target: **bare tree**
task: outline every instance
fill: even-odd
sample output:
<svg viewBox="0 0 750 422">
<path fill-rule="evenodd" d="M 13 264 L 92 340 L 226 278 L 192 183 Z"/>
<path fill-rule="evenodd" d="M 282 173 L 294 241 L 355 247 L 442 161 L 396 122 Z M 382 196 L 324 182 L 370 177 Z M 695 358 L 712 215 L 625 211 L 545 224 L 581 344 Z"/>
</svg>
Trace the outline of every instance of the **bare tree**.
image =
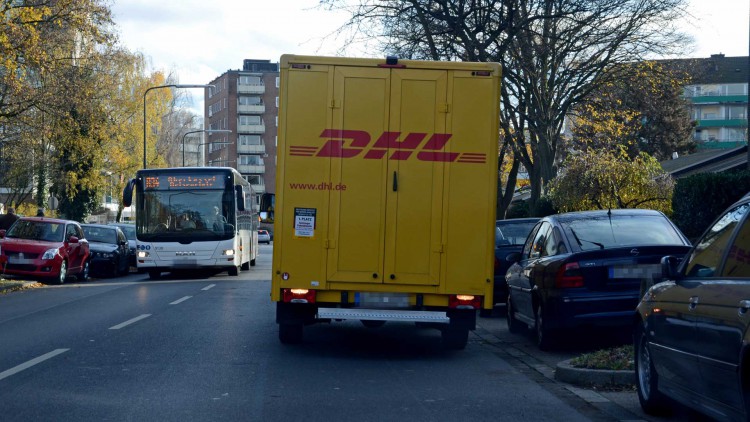
<svg viewBox="0 0 750 422">
<path fill-rule="evenodd" d="M 363 0 L 351 7 L 342 0 L 320 0 L 324 6 L 349 10 L 351 17 L 345 28 L 367 40 L 379 40 L 378 46 L 383 52 L 400 54 L 404 57 L 441 60 L 494 61 L 503 64 L 503 82 L 501 86 L 501 136 L 511 148 L 501 148 L 502 152 L 512 152 L 529 173 L 532 209 L 549 181 L 555 176 L 558 151 L 561 145 L 561 132 L 566 116 L 573 106 L 602 84 L 617 76 L 617 72 L 607 70 L 621 63 L 636 61 L 655 53 L 666 55 L 677 51 L 686 41 L 673 24 L 684 12 L 685 0 Z M 516 177 L 509 177 L 498 208 L 499 218 L 511 201 Z"/>
</svg>

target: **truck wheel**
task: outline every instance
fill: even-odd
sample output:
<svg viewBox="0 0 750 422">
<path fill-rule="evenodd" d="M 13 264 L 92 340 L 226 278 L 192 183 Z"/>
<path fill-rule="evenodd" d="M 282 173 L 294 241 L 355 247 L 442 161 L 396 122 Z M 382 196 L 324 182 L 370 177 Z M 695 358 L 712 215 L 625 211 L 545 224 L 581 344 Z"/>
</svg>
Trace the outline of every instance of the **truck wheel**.
<svg viewBox="0 0 750 422">
<path fill-rule="evenodd" d="M 303 334 L 303 326 L 300 322 L 299 324 L 279 324 L 279 338 L 282 344 L 298 344 L 302 342 Z"/>
<path fill-rule="evenodd" d="M 230 267 L 228 270 L 228 275 L 231 276 L 238 276 L 239 272 L 239 267 L 237 266 L 233 266 L 235 267 Z"/>
<path fill-rule="evenodd" d="M 379 320 L 360 320 L 363 325 L 364 326 L 368 328 L 375 328 L 382 327 L 386 322 L 387 321 Z"/>
<path fill-rule="evenodd" d="M 465 348 L 467 344 L 468 340 L 468 328 L 457 328 L 447 327 L 442 330 L 442 343 L 444 348 L 450 350 L 461 350 Z"/>
<path fill-rule="evenodd" d="M 161 271 L 159 270 L 149 270 L 148 273 L 150 279 L 152 280 L 156 280 L 160 279 L 161 275 Z"/>
</svg>

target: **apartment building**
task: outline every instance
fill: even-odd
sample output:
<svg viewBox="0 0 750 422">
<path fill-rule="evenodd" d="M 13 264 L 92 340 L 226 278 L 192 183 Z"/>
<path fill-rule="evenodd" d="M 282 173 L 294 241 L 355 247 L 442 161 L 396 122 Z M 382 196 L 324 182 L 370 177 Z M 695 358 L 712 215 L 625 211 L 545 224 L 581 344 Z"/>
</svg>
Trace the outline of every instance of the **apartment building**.
<svg viewBox="0 0 750 422">
<path fill-rule="evenodd" d="M 215 86 L 208 91 L 205 107 L 206 130 L 229 130 L 229 133 L 206 133 L 204 152 L 207 166 L 234 167 L 250 182 L 258 195 L 267 192 L 275 193 L 275 171 L 278 105 L 278 91 L 279 65 L 268 60 L 244 59 L 242 70 L 229 70 L 209 83 Z"/>
<path fill-rule="evenodd" d="M 748 57 L 726 57 L 722 54 L 714 54 L 710 58 L 677 60 L 671 61 L 681 65 L 692 74 L 693 83 L 684 88 L 684 94 L 690 103 L 690 115 L 695 121 L 694 138 L 698 143 L 698 149 L 724 149 L 735 148 L 747 144 L 748 80 Z"/>
</svg>

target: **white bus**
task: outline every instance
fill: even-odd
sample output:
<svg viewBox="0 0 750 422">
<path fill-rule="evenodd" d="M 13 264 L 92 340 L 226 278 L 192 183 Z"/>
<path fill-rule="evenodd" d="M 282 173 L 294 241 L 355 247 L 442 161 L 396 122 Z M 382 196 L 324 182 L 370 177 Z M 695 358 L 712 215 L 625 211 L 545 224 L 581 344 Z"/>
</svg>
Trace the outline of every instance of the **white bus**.
<svg viewBox="0 0 750 422">
<path fill-rule="evenodd" d="M 234 168 L 216 167 L 182 167 L 159 169 L 143 169 L 138 171 L 135 178 L 128 183 L 123 193 L 123 206 L 135 206 L 137 268 L 147 273 L 151 279 L 158 279 L 163 272 L 186 269 L 213 268 L 228 271 L 229 275 L 237 276 L 240 270 L 246 270 L 255 265 L 258 249 L 258 215 L 254 205 L 255 195 L 250 184 Z"/>
</svg>

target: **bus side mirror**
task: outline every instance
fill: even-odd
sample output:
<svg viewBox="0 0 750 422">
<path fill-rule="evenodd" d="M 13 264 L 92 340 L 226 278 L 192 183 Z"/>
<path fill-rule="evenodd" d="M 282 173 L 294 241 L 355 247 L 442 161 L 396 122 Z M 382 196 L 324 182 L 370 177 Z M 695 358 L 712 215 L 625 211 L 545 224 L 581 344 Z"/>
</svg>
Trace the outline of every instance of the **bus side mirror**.
<svg viewBox="0 0 750 422">
<path fill-rule="evenodd" d="M 275 195 L 271 193 L 265 193 L 261 195 L 261 200 L 259 210 L 259 217 L 261 222 L 266 223 L 273 223 L 274 221 Z"/>
<path fill-rule="evenodd" d="M 237 206 L 237 210 L 240 211 L 246 211 L 245 204 L 245 194 L 243 190 L 241 185 L 235 185 L 234 187 L 235 189 Z"/>
<path fill-rule="evenodd" d="M 130 179 L 125 185 L 123 192 L 123 206 L 128 207 L 132 205 L 132 200 L 135 183 L 136 179 Z"/>
</svg>

